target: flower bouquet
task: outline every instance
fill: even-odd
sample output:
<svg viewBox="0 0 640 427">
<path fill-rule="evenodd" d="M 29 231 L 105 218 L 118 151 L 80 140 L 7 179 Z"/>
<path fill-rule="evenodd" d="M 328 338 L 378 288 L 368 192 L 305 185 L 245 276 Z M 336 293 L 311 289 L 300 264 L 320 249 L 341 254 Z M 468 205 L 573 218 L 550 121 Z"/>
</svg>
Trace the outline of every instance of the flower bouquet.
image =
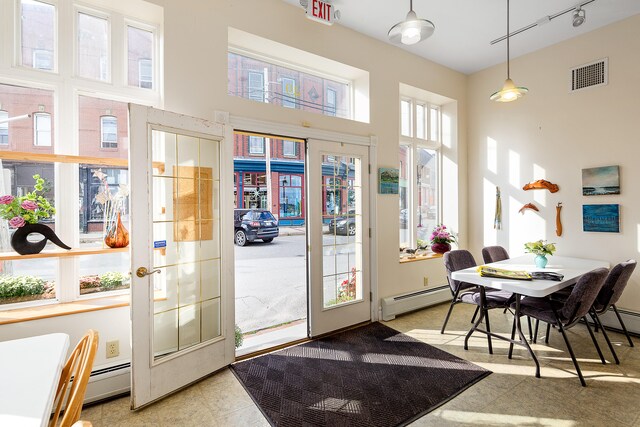
<svg viewBox="0 0 640 427">
<path fill-rule="evenodd" d="M 449 244 L 456 242 L 456 238 L 454 234 L 448 230 L 445 225 L 440 225 L 435 228 L 430 237 L 431 249 L 433 252 L 442 254 L 447 252 L 451 250 L 451 245 Z"/>
<path fill-rule="evenodd" d="M 546 243 L 546 240 L 539 240 L 537 241 L 525 243 L 524 247 L 526 252 L 536 254 L 535 263 L 538 268 L 545 268 L 547 261 L 546 255 L 552 255 L 556 250 L 555 243 Z"/>
</svg>

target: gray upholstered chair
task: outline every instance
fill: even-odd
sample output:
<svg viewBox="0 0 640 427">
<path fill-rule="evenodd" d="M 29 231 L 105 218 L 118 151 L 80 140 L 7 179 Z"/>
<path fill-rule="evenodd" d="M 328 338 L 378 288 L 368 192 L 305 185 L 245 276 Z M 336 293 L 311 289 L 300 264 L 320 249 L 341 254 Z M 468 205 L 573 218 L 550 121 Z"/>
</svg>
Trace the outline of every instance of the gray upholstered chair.
<svg viewBox="0 0 640 427">
<path fill-rule="evenodd" d="M 612 308 L 617 317 L 622 329 L 625 334 L 630 346 L 635 347 L 623 321 L 615 305 L 621 296 L 637 264 L 635 260 L 632 259 L 618 264 L 612 268 L 605 280 L 604 284 L 592 306 L 591 315 L 596 326 L 596 330 L 601 329 L 614 358 L 617 364 L 619 364 L 619 359 L 599 318 L 599 315 L 603 314 Z"/>
<path fill-rule="evenodd" d="M 485 264 L 506 260 L 510 258 L 508 252 L 501 246 L 490 246 L 482 248 L 482 252 L 483 258 Z"/>
<path fill-rule="evenodd" d="M 477 305 L 472 321 L 473 322 L 479 309 L 483 310 L 486 321 L 486 329 L 490 333 L 490 325 L 488 313 L 488 309 L 508 307 L 513 299 L 513 293 L 492 289 L 481 289 L 476 285 L 464 282 L 456 281 L 451 278 L 451 273 L 468 268 L 477 266 L 476 262 L 472 254 L 466 250 L 453 250 L 444 254 L 444 262 L 447 273 L 447 278 L 452 296 L 452 300 L 443 325 L 441 331 L 443 335 L 454 305 L 461 303 L 467 303 Z M 484 290 L 486 303 L 485 307 L 481 307 L 481 294 Z M 491 335 L 487 335 L 489 348 L 489 352 L 492 353 Z"/>
<path fill-rule="evenodd" d="M 538 298 L 528 297 L 523 299 L 520 304 L 520 315 L 526 315 L 558 328 L 562 335 L 582 385 L 587 386 L 585 381 L 565 330 L 577 324 L 581 319 L 585 320 L 589 332 L 602 362 L 606 363 L 592 330 L 585 317 L 591 310 L 608 274 L 608 269 L 600 268 L 587 273 L 580 277 L 565 302 L 546 298 Z M 515 318 L 512 333 L 512 340 L 515 334 Z M 509 357 L 512 353 L 513 344 L 510 344 Z M 514 303 L 511 308 L 516 308 Z"/>
</svg>

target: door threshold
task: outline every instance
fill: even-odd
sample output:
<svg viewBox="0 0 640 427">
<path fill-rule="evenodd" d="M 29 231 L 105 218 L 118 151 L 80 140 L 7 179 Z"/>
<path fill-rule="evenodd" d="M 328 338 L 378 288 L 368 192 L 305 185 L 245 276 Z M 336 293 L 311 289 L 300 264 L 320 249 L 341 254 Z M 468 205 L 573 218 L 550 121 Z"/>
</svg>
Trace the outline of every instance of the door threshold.
<svg viewBox="0 0 640 427">
<path fill-rule="evenodd" d="M 242 360 L 260 355 L 308 341 L 307 332 L 307 324 L 306 319 L 303 321 L 284 328 L 279 328 L 269 332 L 265 331 L 258 334 L 245 336 L 243 346 L 236 350 L 236 360 Z"/>
</svg>

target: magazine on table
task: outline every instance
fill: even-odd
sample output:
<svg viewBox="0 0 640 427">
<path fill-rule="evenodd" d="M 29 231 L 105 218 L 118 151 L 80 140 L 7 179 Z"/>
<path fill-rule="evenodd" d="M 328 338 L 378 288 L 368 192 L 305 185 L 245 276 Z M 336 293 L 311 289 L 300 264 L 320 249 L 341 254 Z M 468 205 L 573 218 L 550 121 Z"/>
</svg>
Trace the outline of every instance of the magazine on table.
<svg viewBox="0 0 640 427">
<path fill-rule="evenodd" d="M 481 277 L 488 277 L 521 280 L 531 280 L 535 279 L 542 280 L 548 280 L 559 281 L 563 280 L 564 276 L 558 273 L 549 271 L 543 272 L 535 271 L 537 272 L 530 272 L 519 270 L 511 270 L 492 267 L 485 265 L 480 265 L 477 269 Z"/>
</svg>

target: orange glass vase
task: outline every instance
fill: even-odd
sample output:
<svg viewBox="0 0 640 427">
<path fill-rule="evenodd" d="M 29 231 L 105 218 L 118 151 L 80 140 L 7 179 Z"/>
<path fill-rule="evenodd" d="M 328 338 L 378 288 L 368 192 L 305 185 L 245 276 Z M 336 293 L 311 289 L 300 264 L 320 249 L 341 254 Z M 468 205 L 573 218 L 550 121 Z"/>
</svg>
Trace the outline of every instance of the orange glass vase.
<svg viewBox="0 0 640 427">
<path fill-rule="evenodd" d="M 106 231 L 104 241 L 106 245 L 112 248 L 122 248 L 128 246 L 129 242 L 129 233 L 122 223 L 121 218 L 121 214 L 118 212 L 116 221 L 110 224 Z"/>
</svg>

